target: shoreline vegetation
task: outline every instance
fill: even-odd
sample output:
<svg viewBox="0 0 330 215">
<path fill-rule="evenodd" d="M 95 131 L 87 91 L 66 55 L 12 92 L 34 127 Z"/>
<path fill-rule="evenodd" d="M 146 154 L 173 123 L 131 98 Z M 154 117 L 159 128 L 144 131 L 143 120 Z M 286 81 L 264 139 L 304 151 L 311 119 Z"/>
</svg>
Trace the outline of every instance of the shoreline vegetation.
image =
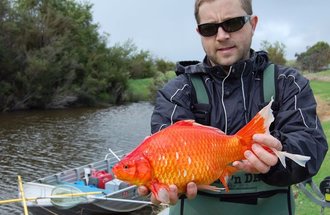
<svg viewBox="0 0 330 215">
<path fill-rule="evenodd" d="M 154 56 L 148 51 L 139 49 L 130 39 L 121 44 L 110 44 L 110 33 L 99 33 L 100 25 L 93 22 L 92 3 L 72 0 L 39 0 L 35 1 L 23 0 L 14 1 L 10 0 L 0 0 L 0 112 L 7 112 L 20 110 L 41 109 L 55 109 L 75 107 L 91 107 L 117 105 L 132 101 L 127 89 L 129 80 L 159 77 L 157 73 L 163 73 L 173 69 L 174 63 Z"/>
</svg>

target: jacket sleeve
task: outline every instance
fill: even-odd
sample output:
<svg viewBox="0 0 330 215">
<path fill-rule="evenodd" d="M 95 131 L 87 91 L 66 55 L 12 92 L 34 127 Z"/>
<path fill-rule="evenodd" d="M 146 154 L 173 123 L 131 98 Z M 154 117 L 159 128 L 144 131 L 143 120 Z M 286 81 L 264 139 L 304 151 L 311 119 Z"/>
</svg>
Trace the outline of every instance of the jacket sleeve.
<svg viewBox="0 0 330 215">
<path fill-rule="evenodd" d="M 315 175 L 318 171 L 327 152 L 328 148 L 327 141 L 316 112 L 317 105 L 312 91 L 309 84 L 309 81 L 296 71 L 291 69 L 286 69 L 283 73 L 279 74 L 277 82 L 278 89 L 277 91 L 279 104 L 274 123 L 274 130 L 272 131 L 272 135 L 279 139 L 283 145 L 283 151 L 301 155 L 310 156 L 310 160 L 307 162 L 306 167 L 302 167 L 287 158 L 286 161 L 287 167 L 285 168 L 279 163 L 275 166 L 266 174 L 262 176 L 263 180 L 268 184 L 280 186 L 286 186 L 301 182 Z"/>
<path fill-rule="evenodd" d="M 161 89 L 157 93 L 156 102 L 154 110 L 151 119 L 151 133 L 154 133 L 172 124 L 177 121 L 187 119 L 194 119 L 194 116 L 190 109 L 190 103 L 191 87 L 185 74 L 183 74 L 178 76 L 170 81 Z"/>
</svg>

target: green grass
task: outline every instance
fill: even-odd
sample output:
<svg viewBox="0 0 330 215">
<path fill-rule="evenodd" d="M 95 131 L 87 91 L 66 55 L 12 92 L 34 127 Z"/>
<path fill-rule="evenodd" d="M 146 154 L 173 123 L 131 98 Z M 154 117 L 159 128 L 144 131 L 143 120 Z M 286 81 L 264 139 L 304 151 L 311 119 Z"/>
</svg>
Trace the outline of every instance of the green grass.
<svg viewBox="0 0 330 215">
<path fill-rule="evenodd" d="M 148 101 L 150 98 L 150 86 L 152 85 L 153 81 L 153 79 L 151 78 L 147 78 L 145 79 L 130 79 L 128 83 L 129 101 L 135 102 L 140 101 Z"/>
<path fill-rule="evenodd" d="M 305 196 L 302 192 L 297 189 L 294 189 L 294 192 L 298 192 L 298 196 L 295 202 L 296 202 L 296 215 L 309 215 L 320 214 L 321 208 L 321 207 L 315 204 Z M 317 175 L 313 177 L 314 182 L 318 185 L 320 184 L 320 183 L 326 176 L 330 176 L 330 154 L 328 153 L 327 153 L 326 157 Z M 328 143 L 330 140 L 330 121 L 329 121 L 322 123 L 324 131 L 325 131 L 327 137 Z M 330 208 L 325 208 L 324 215 L 330 215 Z"/>
<path fill-rule="evenodd" d="M 128 96 L 127 100 L 130 102 L 147 101 L 152 101 L 153 98 L 155 93 L 158 88 L 162 87 L 154 84 L 157 84 L 157 81 L 161 81 L 161 83 L 165 83 L 169 80 L 175 77 L 176 75 L 174 71 L 169 71 L 165 73 L 159 73 L 158 76 L 154 78 L 136 79 L 129 79 L 128 84 Z"/>
<path fill-rule="evenodd" d="M 326 81 L 315 80 L 311 80 L 310 83 L 311 86 L 313 90 L 314 94 L 320 96 L 320 98 L 324 100 L 329 103 L 330 103 L 330 82 Z"/>
<path fill-rule="evenodd" d="M 330 104 L 330 84 L 329 80 L 330 76 L 330 70 L 319 72 L 320 73 L 307 74 L 306 76 L 311 79 L 311 86 L 315 95 L 319 97 L 327 103 Z M 321 214 L 321 207 L 315 204 L 310 200 L 301 192 L 297 189 L 294 189 L 294 192 L 297 192 L 298 196 L 296 200 L 296 215 L 308 215 Z M 325 177 L 330 176 L 330 153 L 328 152 L 317 175 L 313 177 L 314 182 L 318 185 Z M 321 123 L 327 139 L 328 143 L 330 142 L 330 121 L 325 121 Z M 325 208 L 324 215 L 330 215 L 330 208 Z M 325 79 L 327 81 L 321 81 Z"/>
</svg>

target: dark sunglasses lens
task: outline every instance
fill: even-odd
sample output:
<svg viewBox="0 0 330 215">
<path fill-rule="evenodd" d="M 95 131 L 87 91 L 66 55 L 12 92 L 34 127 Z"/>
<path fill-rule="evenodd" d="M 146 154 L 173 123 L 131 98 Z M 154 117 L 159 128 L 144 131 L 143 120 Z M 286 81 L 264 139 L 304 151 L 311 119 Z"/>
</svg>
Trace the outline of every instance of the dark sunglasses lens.
<svg viewBox="0 0 330 215">
<path fill-rule="evenodd" d="M 238 17 L 231 19 L 228 20 L 221 23 L 208 23 L 199 25 L 198 28 L 201 35 L 205 37 L 213 36 L 217 34 L 218 30 L 219 27 L 223 27 L 222 28 L 225 32 L 229 32 L 229 33 L 237 31 L 241 29 L 249 19 L 249 17 L 248 16 L 244 16 L 242 17 Z"/>
<path fill-rule="evenodd" d="M 234 18 L 226 21 L 222 23 L 222 27 L 224 31 L 229 32 L 234 32 L 239 30 L 244 26 L 245 22 L 246 24 L 245 17 L 236 17 L 238 18 Z"/>
<path fill-rule="evenodd" d="M 202 24 L 198 26 L 199 31 L 201 35 L 206 37 L 215 35 L 216 33 L 217 35 L 218 28 L 219 26 L 218 25 L 214 23 L 215 24 L 211 23 L 206 23 L 208 24 Z"/>
</svg>

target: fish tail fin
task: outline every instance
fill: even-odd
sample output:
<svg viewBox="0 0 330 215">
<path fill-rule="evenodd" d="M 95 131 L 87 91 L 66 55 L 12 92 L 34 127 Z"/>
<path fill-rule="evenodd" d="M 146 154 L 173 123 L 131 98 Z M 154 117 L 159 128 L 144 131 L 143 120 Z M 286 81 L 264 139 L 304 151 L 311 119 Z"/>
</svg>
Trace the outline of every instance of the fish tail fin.
<svg viewBox="0 0 330 215">
<path fill-rule="evenodd" d="M 258 112 L 248 124 L 247 124 L 240 130 L 236 133 L 236 136 L 241 140 L 242 144 L 247 145 L 252 144 L 252 136 L 255 134 L 260 133 L 264 134 L 265 133 L 269 133 L 269 128 L 270 124 L 274 121 L 273 110 L 272 112 L 271 106 L 273 102 L 273 98 L 267 106 L 266 106 Z"/>
<path fill-rule="evenodd" d="M 280 161 L 282 165 L 286 168 L 286 163 L 285 158 L 289 158 L 290 159 L 299 165 L 303 167 L 305 167 L 306 163 L 310 160 L 310 156 L 306 156 L 302 155 L 289 153 L 284 151 L 278 151 L 274 149 L 273 148 L 273 152 L 276 154 Z"/>
<path fill-rule="evenodd" d="M 267 134 L 269 133 L 269 128 L 270 124 L 274 121 L 274 118 L 271 107 L 273 100 L 274 99 L 272 99 L 267 106 L 266 106 L 256 114 L 256 116 L 246 125 L 240 130 L 236 133 L 236 135 L 244 146 L 250 147 L 253 142 L 252 139 L 253 135 L 258 133 Z M 289 153 L 284 151 L 278 151 L 274 149 L 269 149 L 271 150 L 276 154 L 280 161 L 283 166 L 286 167 L 286 163 L 285 158 L 289 158 L 290 159 L 299 165 L 305 168 L 306 162 L 310 160 L 310 157 L 308 156 L 301 155 Z"/>
</svg>

